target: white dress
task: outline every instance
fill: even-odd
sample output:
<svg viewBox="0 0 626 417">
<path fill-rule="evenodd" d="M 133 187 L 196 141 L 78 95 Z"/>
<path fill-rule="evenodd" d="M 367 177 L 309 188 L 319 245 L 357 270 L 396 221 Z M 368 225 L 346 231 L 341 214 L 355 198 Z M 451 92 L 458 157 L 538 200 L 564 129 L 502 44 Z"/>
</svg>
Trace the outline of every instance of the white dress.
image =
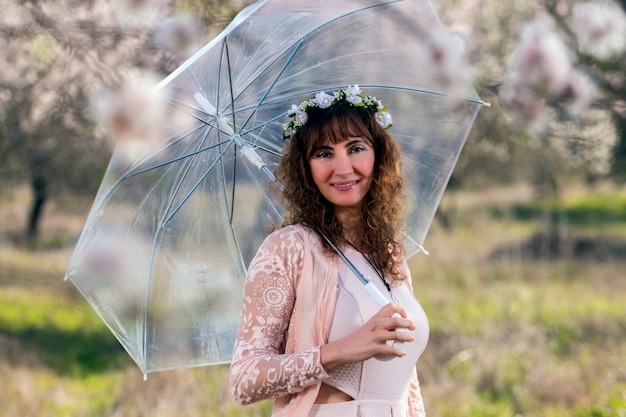
<svg viewBox="0 0 626 417">
<path fill-rule="evenodd" d="M 324 382 L 350 395 L 354 400 L 341 403 L 314 405 L 309 416 L 314 417 L 394 417 L 407 415 L 407 400 L 413 368 L 427 343 L 429 330 L 426 315 L 406 283 L 399 283 L 391 288 L 395 301 L 403 305 L 416 328 L 413 332 L 414 341 L 410 343 L 403 343 L 401 348 L 407 353 L 404 357 L 384 358 L 372 358 L 361 363 L 345 364 L 333 370 Z M 328 342 L 340 339 L 354 332 L 381 308 L 366 291 L 362 283 L 344 263 L 339 262 L 339 282 L 337 290 L 337 300 Z M 390 302 L 391 296 L 378 275 L 361 254 L 352 248 L 347 248 L 344 253 L 363 275 L 369 278 Z"/>
</svg>

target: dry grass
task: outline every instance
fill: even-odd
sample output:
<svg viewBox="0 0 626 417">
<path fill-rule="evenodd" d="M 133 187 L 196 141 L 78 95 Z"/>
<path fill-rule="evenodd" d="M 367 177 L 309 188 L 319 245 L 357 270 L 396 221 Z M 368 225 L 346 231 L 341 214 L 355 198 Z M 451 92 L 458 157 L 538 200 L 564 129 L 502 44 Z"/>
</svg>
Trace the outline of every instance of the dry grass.
<svg viewBox="0 0 626 417">
<path fill-rule="evenodd" d="M 442 204 L 447 226 L 436 221 L 426 243 L 430 256 L 418 255 L 410 260 L 416 294 L 430 317 L 431 340 L 418 366 L 429 417 L 468 416 L 590 417 L 626 416 L 626 259 L 617 257 L 604 261 L 563 257 L 531 258 L 523 245 L 541 226 L 541 220 L 517 221 L 512 206 L 532 202 L 532 195 L 524 187 L 480 193 L 449 193 Z M 58 200 L 46 208 L 40 244 L 32 246 L 18 238 L 24 224 L 28 190 L 21 189 L 0 199 L 0 385 L 0 408 L 5 416 L 102 416 L 125 417 L 156 416 L 268 416 L 271 404 L 266 402 L 242 409 L 231 400 L 227 386 L 227 367 L 223 366 L 151 374 L 147 381 L 71 285 L 62 281 L 73 243 L 86 216 L 90 202 Z M 568 236 L 590 235 L 598 242 L 626 240 L 625 228 L 619 223 L 603 228 L 568 227 Z M 504 214 L 496 218 L 488 208 L 495 206 Z M 571 198 L 585 194 L 583 189 L 574 189 Z"/>
</svg>

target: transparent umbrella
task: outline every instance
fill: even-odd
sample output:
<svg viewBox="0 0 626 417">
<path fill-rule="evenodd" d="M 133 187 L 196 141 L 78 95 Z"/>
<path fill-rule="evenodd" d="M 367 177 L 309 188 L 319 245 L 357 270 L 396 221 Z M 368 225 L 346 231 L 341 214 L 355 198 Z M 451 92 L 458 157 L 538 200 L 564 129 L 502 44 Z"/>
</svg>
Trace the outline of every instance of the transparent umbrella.
<svg viewBox="0 0 626 417">
<path fill-rule="evenodd" d="M 152 149 L 132 158 L 116 149 L 69 265 L 66 277 L 79 289 L 144 373 L 171 369 L 229 362 L 236 331 L 246 268 L 271 224 L 280 225 L 282 209 L 278 202 L 278 188 L 272 175 L 283 149 L 282 130 L 292 104 L 297 104 L 317 94 L 359 83 L 364 93 L 381 99 L 395 119 L 391 132 L 402 146 L 409 205 L 405 224 L 408 255 L 419 252 L 457 159 L 482 102 L 470 86 L 449 91 L 435 81 L 424 57 L 434 34 L 444 33 L 429 0 L 381 1 L 366 0 L 296 1 L 269 0 L 251 4 L 217 37 L 156 86 L 169 105 L 165 139 Z M 181 128 L 179 114 L 194 120 Z"/>
</svg>

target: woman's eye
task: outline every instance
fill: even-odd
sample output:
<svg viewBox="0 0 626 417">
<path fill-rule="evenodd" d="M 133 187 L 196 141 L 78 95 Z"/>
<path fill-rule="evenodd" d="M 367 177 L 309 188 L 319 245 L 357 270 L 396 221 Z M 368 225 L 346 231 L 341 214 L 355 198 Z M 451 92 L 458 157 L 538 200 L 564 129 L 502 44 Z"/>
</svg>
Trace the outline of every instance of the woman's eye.
<svg viewBox="0 0 626 417">
<path fill-rule="evenodd" d="M 361 152 L 365 150 L 365 147 L 363 146 L 355 146 L 349 150 L 353 153 Z"/>
<path fill-rule="evenodd" d="M 327 151 L 321 151 L 316 154 L 316 158 L 327 158 L 331 156 L 331 153 Z"/>
</svg>

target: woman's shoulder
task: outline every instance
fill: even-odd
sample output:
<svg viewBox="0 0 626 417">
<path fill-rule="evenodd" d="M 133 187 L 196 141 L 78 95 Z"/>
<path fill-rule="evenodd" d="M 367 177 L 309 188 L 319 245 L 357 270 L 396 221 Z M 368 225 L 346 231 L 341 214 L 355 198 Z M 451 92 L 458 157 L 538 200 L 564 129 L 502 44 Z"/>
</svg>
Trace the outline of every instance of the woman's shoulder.
<svg viewBox="0 0 626 417">
<path fill-rule="evenodd" d="M 316 238 L 316 233 L 308 227 L 302 224 L 292 224 L 280 228 L 269 234 L 265 240 L 267 242 L 265 243 L 297 245 L 303 245 L 305 241 L 310 241 Z"/>
<path fill-rule="evenodd" d="M 303 253 L 307 242 L 311 242 L 311 235 L 315 233 L 309 228 L 300 224 L 295 224 L 282 227 L 270 233 L 265 239 L 259 249 L 262 252 L 268 252 L 283 256 L 290 256 L 297 253 Z"/>
</svg>

